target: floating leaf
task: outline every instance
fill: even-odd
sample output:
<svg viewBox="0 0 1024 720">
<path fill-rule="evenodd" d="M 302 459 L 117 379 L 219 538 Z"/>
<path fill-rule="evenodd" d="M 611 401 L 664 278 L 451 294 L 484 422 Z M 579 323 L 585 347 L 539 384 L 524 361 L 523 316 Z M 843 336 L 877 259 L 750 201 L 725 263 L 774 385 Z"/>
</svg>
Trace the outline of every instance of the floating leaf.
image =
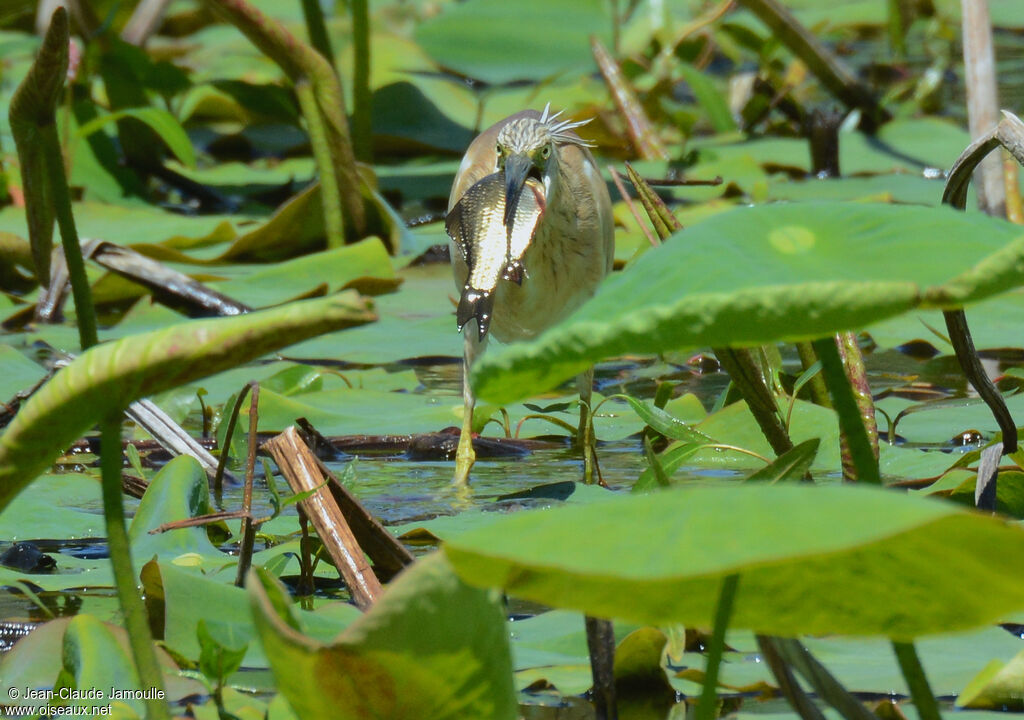
<svg viewBox="0 0 1024 720">
<path fill-rule="evenodd" d="M 279 308 L 234 317 L 184 323 L 94 347 L 59 372 L 24 404 L 0 439 L 0 508 L 5 507 L 21 489 L 52 462 L 60 450 L 86 432 L 94 423 L 109 413 L 118 413 L 135 399 L 157 393 L 242 363 L 280 347 L 334 329 L 365 323 L 374 319 L 364 299 L 348 291 L 325 299 L 293 303 Z"/>
<path fill-rule="evenodd" d="M 1006 663 L 994 659 L 963 689 L 956 701 L 956 708 L 986 709 L 1019 712 L 1024 710 L 1024 650 Z"/>
<path fill-rule="evenodd" d="M 471 3 L 448 4 L 441 14 L 417 28 L 416 37 L 423 49 L 443 66 L 488 83 L 497 84 L 526 79 L 539 80 L 565 71 L 593 68 L 589 39 L 594 34 L 607 44 L 611 23 L 608 4 L 602 0 L 519 0 L 512 15 L 504 0 L 476 0 Z M 513 30 L 510 21 L 523 31 Z"/>
<path fill-rule="evenodd" d="M 473 369 L 473 382 L 480 399 L 503 404 L 543 391 L 581 372 L 599 359 L 629 352 L 660 352 L 699 345 L 746 346 L 785 340 L 814 339 L 837 331 L 855 329 L 917 307 L 956 307 L 1012 288 L 1024 281 L 1024 237 L 1019 227 L 978 214 L 965 214 L 942 208 L 836 203 L 811 203 L 743 208 L 715 216 L 672 237 L 661 247 L 648 251 L 622 274 L 610 278 L 582 308 L 532 342 L 514 344 L 483 356 Z M 947 238 L 949 252 L 934 253 L 934 236 Z M 917 257 L 914 263 L 893 263 L 893 257 Z"/>
<path fill-rule="evenodd" d="M 811 468 L 820 445 L 820 438 L 813 438 L 798 444 L 777 458 L 769 465 L 755 472 L 747 477 L 746 481 L 775 483 L 780 481 L 799 480 L 803 478 Z"/>
<path fill-rule="evenodd" d="M 818 487 L 795 485 L 695 488 L 626 496 L 591 505 L 522 512 L 448 540 L 443 548 L 460 575 L 472 584 L 502 588 L 512 595 L 558 607 L 578 609 L 591 615 L 658 624 L 682 622 L 690 626 L 710 626 L 722 578 L 736 572 L 740 577 L 731 626 L 784 636 L 803 634 L 880 634 L 900 639 L 979 626 L 1024 608 L 1024 582 L 1010 563 L 992 561 L 1024 553 L 1024 529 L 943 502 L 876 489 L 840 485 Z"/>
<path fill-rule="evenodd" d="M 284 588 L 265 571 L 251 573 L 248 585 L 258 632 L 279 687 L 297 715 L 305 720 L 359 720 L 384 717 L 399 720 L 474 718 L 514 719 L 517 709 L 512 682 L 512 667 L 502 607 L 497 596 L 463 585 L 439 554 L 416 563 L 393 582 L 370 611 L 342 633 L 334 643 L 320 644 L 297 633 L 289 610 L 290 600 Z"/>
<path fill-rule="evenodd" d="M 151 535 L 150 531 L 166 523 L 188 519 L 212 512 L 209 500 L 208 478 L 199 463 L 191 456 L 179 456 L 167 463 L 152 479 L 132 520 L 129 531 L 133 557 L 144 562 L 154 556 L 169 559 L 188 553 L 217 557 L 227 560 L 211 543 L 203 526 L 181 528 Z"/>
</svg>

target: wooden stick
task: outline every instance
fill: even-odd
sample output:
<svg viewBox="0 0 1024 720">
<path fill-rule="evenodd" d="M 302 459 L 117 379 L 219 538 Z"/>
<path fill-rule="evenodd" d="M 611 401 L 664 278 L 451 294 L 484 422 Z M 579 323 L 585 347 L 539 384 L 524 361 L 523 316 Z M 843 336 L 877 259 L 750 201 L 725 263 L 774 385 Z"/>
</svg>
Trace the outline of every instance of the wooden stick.
<svg viewBox="0 0 1024 720">
<path fill-rule="evenodd" d="M 348 587 L 357 606 L 365 610 L 382 594 L 382 587 L 372 570 L 331 492 L 325 485 L 325 479 L 314 457 L 299 436 L 293 425 L 262 445 L 273 458 L 295 494 L 314 491 L 312 495 L 300 501 L 299 505 L 306 513 Z"/>
<path fill-rule="evenodd" d="M 987 0 L 962 0 L 963 51 L 966 76 L 965 81 L 969 127 L 972 140 L 977 140 L 1000 122 L 999 105 L 997 93 L 992 30 Z M 997 154 L 984 158 L 975 172 L 975 183 L 980 209 L 988 214 L 1004 218 L 1006 195 L 1001 160 Z"/>
<path fill-rule="evenodd" d="M 612 96 L 616 106 L 625 121 L 627 132 L 634 149 L 641 159 L 668 159 L 669 155 L 648 118 L 639 100 L 623 74 L 618 64 L 596 37 L 591 37 L 592 53 Z"/>
</svg>

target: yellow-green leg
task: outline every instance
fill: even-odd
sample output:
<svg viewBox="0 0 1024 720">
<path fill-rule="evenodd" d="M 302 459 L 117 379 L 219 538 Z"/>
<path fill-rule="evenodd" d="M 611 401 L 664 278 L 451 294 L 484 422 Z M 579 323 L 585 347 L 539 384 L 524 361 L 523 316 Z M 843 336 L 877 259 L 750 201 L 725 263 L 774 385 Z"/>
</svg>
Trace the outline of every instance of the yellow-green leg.
<svg viewBox="0 0 1024 720">
<path fill-rule="evenodd" d="M 584 482 L 591 485 L 596 479 L 599 484 L 604 485 L 597 459 L 596 446 L 596 440 L 591 413 L 592 392 L 594 373 L 594 368 L 592 367 L 577 376 L 577 384 L 580 397 L 580 422 L 576 440 L 576 444 L 582 450 L 584 465 Z"/>
<path fill-rule="evenodd" d="M 467 488 L 469 481 L 469 473 L 475 462 L 475 453 L 472 442 L 473 415 L 475 400 L 469 380 L 470 370 L 475 359 L 482 353 L 486 343 L 486 337 L 482 343 L 477 340 L 477 331 L 475 326 L 467 326 L 464 330 L 463 396 L 464 406 L 461 431 L 456 456 L 456 463 L 454 479 L 454 485 Z"/>
</svg>

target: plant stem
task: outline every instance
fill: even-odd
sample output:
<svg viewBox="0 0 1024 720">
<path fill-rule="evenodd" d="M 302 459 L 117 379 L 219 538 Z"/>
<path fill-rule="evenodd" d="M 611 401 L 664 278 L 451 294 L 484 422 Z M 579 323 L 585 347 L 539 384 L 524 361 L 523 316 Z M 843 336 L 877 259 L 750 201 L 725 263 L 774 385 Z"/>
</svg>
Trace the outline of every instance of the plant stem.
<svg viewBox="0 0 1024 720">
<path fill-rule="evenodd" d="M 372 96 L 370 86 L 370 67 L 371 57 L 370 34 L 370 24 L 367 0 L 350 0 L 350 9 L 352 20 L 354 59 L 353 88 L 354 106 L 352 120 L 352 144 L 356 158 L 367 163 L 372 162 Z"/>
<path fill-rule="evenodd" d="M 935 698 L 929 684 L 915 647 L 912 642 L 895 642 L 891 644 L 910 691 L 912 699 L 921 720 L 941 720 L 941 715 Z"/>
<path fill-rule="evenodd" d="M 156 655 L 144 605 L 137 588 L 125 521 L 121 482 L 122 457 L 121 450 L 121 414 L 113 414 L 101 422 L 101 462 L 103 503 L 109 553 L 116 588 L 134 661 L 142 689 L 163 689 L 163 680 Z M 171 716 L 165 700 L 160 698 L 146 700 L 147 720 L 169 720 Z"/>
<path fill-rule="evenodd" d="M 64 168 L 64 162 L 55 124 L 51 123 L 40 128 L 43 152 L 45 157 L 56 217 L 59 227 L 74 298 L 81 349 L 85 350 L 97 343 L 97 321 L 70 202 L 70 195 Z"/>
<path fill-rule="evenodd" d="M 333 49 L 325 25 L 322 9 L 318 0 L 302 0 L 302 6 L 310 44 L 334 67 L 335 63 Z"/>
<path fill-rule="evenodd" d="M 222 509 L 222 500 L 223 478 L 232 438 L 243 401 L 248 393 L 257 383 L 253 381 L 245 384 L 236 399 L 231 413 L 228 419 L 228 423 L 223 442 L 217 468 L 213 481 L 213 487 L 218 509 Z"/>
<path fill-rule="evenodd" d="M 727 372 L 747 404 L 750 411 L 776 455 L 780 456 L 792 449 L 793 444 L 779 414 L 777 403 L 760 366 L 755 359 L 752 349 L 716 348 L 712 348 L 723 369 Z"/>
<path fill-rule="evenodd" d="M 241 523 L 241 540 L 239 548 L 237 576 L 235 585 L 239 587 L 244 587 L 245 578 L 251 566 L 255 531 L 251 514 L 253 485 L 257 444 L 259 388 L 259 383 L 254 381 L 249 384 L 251 388 L 251 397 L 249 417 L 249 429 L 246 473 L 243 497 L 243 510 L 246 514 Z"/>
<path fill-rule="evenodd" d="M 326 146 L 326 151 L 318 153 L 314 144 L 314 153 L 322 183 L 329 174 L 334 176 L 333 195 L 323 188 L 323 205 L 328 234 L 339 224 L 338 217 L 343 217 L 351 239 L 362 238 L 366 231 L 367 218 L 361 188 L 366 186 L 356 166 L 346 113 L 343 89 L 335 68 L 316 49 L 292 36 L 279 22 L 267 17 L 244 0 L 206 0 L 206 4 L 234 24 L 264 53 L 280 66 L 299 92 L 302 84 L 312 85 L 312 89 L 305 90 L 306 100 L 300 95 L 300 104 L 312 132 L 314 126 L 320 126 L 322 137 L 318 142 Z"/>
<path fill-rule="evenodd" d="M 822 373 L 834 407 L 838 415 L 841 432 L 847 439 L 857 481 L 875 484 L 881 484 L 877 458 L 874 453 L 855 398 L 853 388 L 845 371 L 834 335 L 813 342 L 813 346 L 822 365 Z"/>
<path fill-rule="evenodd" d="M 794 675 L 790 666 L 782 657 L 778 648 L 781 639 L 770 636 L 757 635 L 757 640 L 764 659 L 770 669 L 778 684 L 781 692 L 802 720 L 825 720 L 825 716 L 803 689 Z"/>
<path fill-rule="evenodd" d="M 847 720 L 878 720 L 877 716 L 866 708 L 864 704 L 851 694 L 796 638 L 774 638 L 776 650 L 785 661 L 800 673 L 819 697 L 833 707 Z"/>
<path fill-rule="evenodd" d="M 618 716 L 616 690 L 614 679 L 614 665 L 615 639 L 612 621 L 593 617 L 586 615 L 585 620 L 585 627 L 593 680 L 592 699 L 597 720 L 617 720 Z"/>
<path fill-rule="evenodd" d="M 295 85 L 296 94 L 306 122 L 312 150 L 319 171 L 321 188 L 321 200 L 324 214 L 328 248 L 340 247 L 344 245 L 344 220 L 341 206 L 332 199 L 339 197 L 339 186 L 330 145 L 327 135 L 323 117 L 320 112 L 312 83 L 301 78 Z"/>
<path fill-rule="evenodd" d="M 731 615 L 739 579 L 738 574 L 731 574 L 723 579 L 716 609 L 712 635 L 708 649 L 703 687 L 695 715 L 695 720 L 714 720 L 716 707 L 719 670 L 725 643 L 725 634 Z"/>
<path fill-rule="evenodd" d="M 819 374 L 813 377 L 808 383 L 809 388 L 812 400 L 815 404 L 825 407 L 831 408 L 831 403 L 822 376 Z M 804 341 L 796 342 L 795 346 L 799 356 L 803 370 L 807 370 L 815 364 L 818 360 L 811 343 Z"/>
<path fill-rule="evenodd" d="M 854 333 L 846 331 L 838 333 L 835 337 L 843 367 L 851 386 L 861 422 L 867 435 L 873 454 L 877 462 L 878 454 L 878 435 L 874 404 L 869 385 L 862 355 Z M 847 436 L 844 433 L 841 437 L 841 450 L 844 479 L 855 480 L 853 463 Z"/>
</svg>

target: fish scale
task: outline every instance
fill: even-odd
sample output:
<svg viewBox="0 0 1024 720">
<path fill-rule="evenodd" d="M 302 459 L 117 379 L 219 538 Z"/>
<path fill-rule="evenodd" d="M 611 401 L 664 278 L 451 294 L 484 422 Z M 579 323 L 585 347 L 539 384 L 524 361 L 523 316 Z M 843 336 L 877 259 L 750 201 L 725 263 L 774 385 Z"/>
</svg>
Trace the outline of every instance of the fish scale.
<svg viewBox="0 0 1024 720">
<path fill-rule="evenodd" d="M 459 330 L 471 319 L 476 318 L 481 339 L 486 335 L 493 308 L 495 290 L 501 280 L 521 283 L 525 276 L 522 258 L 532 241 L 544 209 L 542 184 L 534 178 L 528 178 L 518 203 L 512 227 L 507 229 L 504 223 L 505 197 L 505 172 L 499 171 L 480 180 L 467 191 L 446 218 L 446 230 L 459 249 L 469 269 L 469 275 L 461 296 L 457 314 Z"/>
</svg>

